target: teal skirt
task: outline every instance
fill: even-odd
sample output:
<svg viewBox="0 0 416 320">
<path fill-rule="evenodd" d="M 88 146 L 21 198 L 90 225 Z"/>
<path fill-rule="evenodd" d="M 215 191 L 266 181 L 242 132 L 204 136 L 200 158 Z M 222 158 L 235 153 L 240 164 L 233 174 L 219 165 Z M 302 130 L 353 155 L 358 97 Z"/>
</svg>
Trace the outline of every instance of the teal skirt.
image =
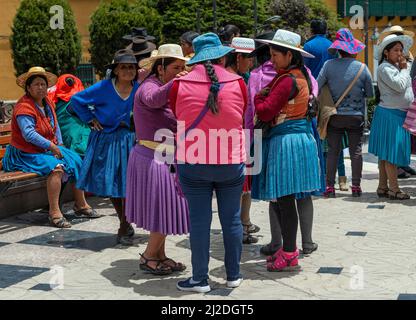
<svg viewBox="0 0 416 320">
<path fill-rule="evenodd" d="M 287 195 L 318 191 L 321 187 L 321 175 L 319 161 L 317 144 L 312 133 L 311 123 L 305 120 L 291 120 L 284 123 L 271 129 L 267 137 L 263 138 L 262 147 L 262 170 L 260 174 L 253 177 L 252 192 L 252 198 L 262 200 L 270 201 Z"/>
<path fill-rule="evenodd" d="M 396 109 L 390 109 L 377 106 L 373 117 L 369 141 L 369 152 L 377 156 L 381 160 L 387 161 L 397 166 L 407 166 L 410 164 L 411 146 L 411 142 L 410 133 L 402 127 L 403 126 L 407 112 Z"/>
<path fill-rule="evenodd" d="M 57 159 L 50 151 L 43 153 L 27 153 L 18 149 L 13 146 L 9 145 L 6 150 L 3 160 L 3 170 L 7 172 L 20 171 L 37 174 L 41 176 L 48 176 L 58 165 L 62 165 L 67 178 L 71 181 L 75 181 L 78 179 L 82 161 L 78 154 L 64 147 L 58 146 L 63 156 L 63 159 Z"/>
</svg>

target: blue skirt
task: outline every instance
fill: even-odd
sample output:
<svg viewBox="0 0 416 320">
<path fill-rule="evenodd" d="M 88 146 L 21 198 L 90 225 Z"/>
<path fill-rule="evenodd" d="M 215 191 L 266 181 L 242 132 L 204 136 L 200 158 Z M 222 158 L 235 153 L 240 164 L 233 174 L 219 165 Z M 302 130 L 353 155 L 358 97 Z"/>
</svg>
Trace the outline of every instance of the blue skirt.
<svg viewBox="0 0 416 320">
<path fill-rule="evenodd" d="M 387 161 L 397 166 L 407 166 L 410 164 L 411 142 L 410 133 L 402 127 L 403 126 L 407 112 L 396 109 L 388 109 L 377 105 L 371 125 L 371 130 L 369 140 L 369 152 L 377 156 L 381 160 Z"/>
<path fill-rule="evenodd" d="M 126 179 L 128 159 L 131 150 L 135 143 L 135 134 L 126 128 L 119 128 L 109 134 L 102 131 L 92 131 L 89 137 L 88 145 L 82 165 L 79 179 L 77 182 L 77 188 L 93 193 L 98 196 L 104 197 L 121 198 L 125 198 L 126 192 Z"/>
<path fill-rule="evenodd" d="M 262 150 L 262 170 L 260 174 L 253 177 L 252 194 L 252 198 L 262 200 L 270 201 L 288 195 L 315 191 L 321 189 L 321 174 L 318 153 L 317 144 L 312 134 L 311 123 L 304 120 L 292 120 L 284 123 L 271 129 L 270 135 L 263 139 Z"/>
<path fill-rule="evenodd" d="M 48 176 L 58 165 L 62 165 L 65 172 L 70 181 L 75 181 L 78 179 L 82 161 L 78 154 L 73 151 L 61 146 L 59 148 L 63 156 L 63 159 L 57 159 L 50 151 L 43 153 L 37 153 L 33 154 L 24 152 L 18 149 L 13 146 L 9 145 L 6 150 L 3 160 L 3 169 L 7 172 L 20 171 L 37 174 L 41 176 Z"/>
</svg>

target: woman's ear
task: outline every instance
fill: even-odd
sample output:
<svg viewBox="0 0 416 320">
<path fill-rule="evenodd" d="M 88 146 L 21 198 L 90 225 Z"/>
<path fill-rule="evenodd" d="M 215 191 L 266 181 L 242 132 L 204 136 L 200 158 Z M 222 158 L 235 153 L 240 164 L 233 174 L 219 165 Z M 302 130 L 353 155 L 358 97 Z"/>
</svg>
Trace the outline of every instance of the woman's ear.
<svg viewBox="0 0 416 320">
<path fill-rule="evenodd" d="M 158 65 L 157 68 L 157 72 L 159 76 L 162 75 L 162 74 L 164 70 L 162 65 Z"/>
</svg>

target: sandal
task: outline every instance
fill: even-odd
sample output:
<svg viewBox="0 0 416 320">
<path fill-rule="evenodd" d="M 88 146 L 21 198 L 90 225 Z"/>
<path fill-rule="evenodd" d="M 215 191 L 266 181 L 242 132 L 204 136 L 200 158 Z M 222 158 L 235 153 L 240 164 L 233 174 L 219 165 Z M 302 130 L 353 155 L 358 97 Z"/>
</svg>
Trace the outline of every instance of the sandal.
<svg viewBox="0 0 416 320">
<path fill-rule="evenodd" d="M 171 268 L 162 263 L 163 262 L 159 259 L 150 259 L 146 258 L 143 254 L 139 254 L 145 261 L 140 263 L 139 266 L 141 270 L 148 272 L 154 275 L 168 275 L 172 273 L 173 272 Z M 156 267 L 152 268 L 148 263 L 152 261 L 157 262 L 157 263 Z"/>
<path fill-rule="evenodd" d="M 388 195 L 389 189 L 387 188 L 377 188 L 377 196 L 380 198 L 389 198 L 389 193 Z"/>
<path fill-rule="evenodd" d="M 74 215 L 78 218 L 88 218 L 93 219 L 102 217 L 101 216 L 101 215 L 97 213 L 94 209 L 90 208 L 86 208 L 77 210 L 74 206 L 73 211 L 74 209 Z"/>
<path fill-rule="evenodd" d="M 244 233 L 243 235 L 243 239 L 242 243 L 245 244 L 251 244 L 256 243 L 258 242 L 258 238 L 257 237 L 252 235 L 249 233 Z"/>
<path fill-rule="evenodd" d="M 259 227 L 256 225 L 251 223 L 249 224 L 243 224 L 243 228 L 245 233 L 256 233 L 260 231 L 260 227 Z"/>
<path fill-rule="evenodd" d="M 67 221 L 65 217 L 61 216 L 59 217 L 49 217 L 49 221 L 52 226 L 59 228 L 70 228 L 72 227 L 71 223 Z"/>
<path fill-rule="evenodd" d="M 160 260 L 164 265 L 168 267 L 174 272 L 181 272 L 185 270 L 186 268 L 187 267 L 183 264 L 179 262 L 177 262 L 170 258 L 166 258 L 161 260 Z M 166 262 L 170 262 L 174 265 L 171 265 L 168 263 Z"/>
<path fill-rule="evenodd" d="M 410 197 L 409 195 L 405 193 L 400 190 L 396 192 L 389 190 L 388 193 L 389 199 L 392 200 L 406 200 L 410 199 Z"/>
</svg>

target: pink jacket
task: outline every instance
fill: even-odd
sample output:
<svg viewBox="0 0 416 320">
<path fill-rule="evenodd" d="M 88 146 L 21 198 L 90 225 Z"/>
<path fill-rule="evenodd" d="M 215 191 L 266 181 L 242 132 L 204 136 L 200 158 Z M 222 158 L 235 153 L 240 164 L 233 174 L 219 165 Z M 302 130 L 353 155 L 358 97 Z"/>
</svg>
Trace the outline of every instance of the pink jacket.
<svg viewBox="0 0 416 320">
<path fill-rule="evenodd" d="M 170 93 L 170 104 L 178 121 L 177 160 L 181 162 L 207 164 L 236 164 L 245 162 L 246 157 L 245 148 L 245 139 L 243 129 L 244 112 L 246 108 L 247 90 L 243 79 L 239 76 L 231 73 L 221 66 L 215 65 L 214 68 L 220 84 L 220 90 L 218 94 L 218 102 L 219 114 L 214 114 L 209 110 L 197 127 L 188 133 L 185 144 L 180 138 L 184 133 L 185 129 L 191 126 L 204 108 L 210 91 L 211 82 L 203 65 L 196 65 L 190 74 L 175 81 Z"/>
</svg>

